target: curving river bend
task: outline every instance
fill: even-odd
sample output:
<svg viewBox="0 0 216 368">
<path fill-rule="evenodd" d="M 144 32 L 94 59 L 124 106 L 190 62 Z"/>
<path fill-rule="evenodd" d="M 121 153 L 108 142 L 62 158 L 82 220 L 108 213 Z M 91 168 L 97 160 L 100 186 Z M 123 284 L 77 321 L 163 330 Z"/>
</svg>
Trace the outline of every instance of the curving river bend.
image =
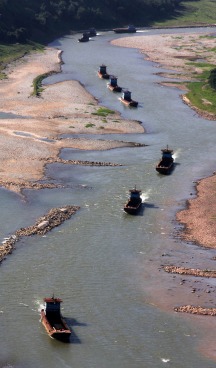
<svg viewBox="0 0 216 368">
<path fill-rule="evenodd" d="M 215 252 L 181 242 L 174 236 L 179 227 L 175 222 L 175 213 L 185 205 L 185 201 L 191 194 L 195 195 L 194 184 L 196 180 L 211 174 L 215 168 L 216 147 L 215 142 L 215 122 L 207 121 L 199 117 L 181 101 L 178 90 L 159 86 L 160 77 L 153 74 L 162 70 L 153 63 L 144 60 L 142 55 L 136 50 L 111 46 L 109 41 L 117 36 L 111 32 L 102 33 L 88 43 L 80 45 L 77 41 L 79 35 L 72 35 L 57 40 L 51 45 L 63 50 L 62 73 L 48 78 L 46 83 L 54 83 L 60 80 L 75 79 L 84 84 L 87 90 L 99 100 L 99 104 L 119 111 L 124 118 L 140 120 L 146 130 L 145 134 L 115 135 L 97 136 L 102 139 L 116 139 L 145 143 L 146 147 L 114 149 L 102 152 L 63 149 L 61 158 L 115 162 L 124 165 L 120 167 L 70 167 L 59 164 L 48 165 L 46 175 L 65 185 L 65 189 L 25 191 L 26 201 L 5 189 L 0 189 L 1 207 L 0 233 L 3 238 L 18 228 L 30 225 L 49 209 L 67 204 L 80 205 L 81 209 L 77 214 L 44 237 L 33 237 L 18 243 L 16 251 L 1 266 L 1 305 L 0 366 L 39 368 L 51 367 L 104 368 L 160 368 L 167 365 L 176 368 L 215 368 L 215 362 L 200 352 L 207 349 L 215 339 L 215 319 L 178 314 L 173 312 L 173 307 L 182 304 L 201 304 L 205 302 L 210 306 L 215 306 L 214 281 L 188 278 L 186 284 L 180 286 L 181 277 L 170 276 L 161 270 L 161 264 L 177 264 L 190 267 L 214 268 L 214 263 L 211 259 Z M 48 338 L 40 321 L 39 311 L 43 298 L 54 293 L 63 299 L 63 312 L 73 330 L 72 344 L 62 344 Z M 108 66 L 108 71 L 118 76 L 119 85 L 131 89 L 132 96 L 141 105 L 135 110 L 126 109 L 120 102 L 117 95 L 106 89 L 106 83 L 97 77 L 98 66 L 103 63 Z M 142 214 L 135 217 L 127 216 L 122 209 L 130 188 L 136 184 L 142 190 L 146 205 Z M 155 172 L 155 165 L 160 157 L 160 150 L 168 144 L 175 150 L 176 168 L 170 177 L 162 177 Z M 167 32 L 195 32 L 194 30 L 147 30 L 139 35 Z M 191 293 L 195 281 L 199 286 L 200 280 L 205 287 L 197 294 Z M 210 294 L 204 293 L 205 288 L 212 290 Z"/>
</svg>

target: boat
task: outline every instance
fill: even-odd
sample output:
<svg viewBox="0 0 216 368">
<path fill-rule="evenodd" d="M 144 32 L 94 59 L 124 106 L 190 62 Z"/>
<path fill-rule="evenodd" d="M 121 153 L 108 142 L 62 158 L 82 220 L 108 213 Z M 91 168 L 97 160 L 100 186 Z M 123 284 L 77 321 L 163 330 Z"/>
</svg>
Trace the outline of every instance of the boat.
<svg viewBox="0 0 216 368">
<path fill-rule="evenodd" d="M 124 206 L 124 211 L 127 213 L 132 214 L 136 214 L 141 208 L 142 204 L 142 200 L 140 194 L 141 196 L 141 190 L 136 189 L 136 185 L 135 188 L 130 190 L 129 189 L 130 196 L 128 201 Z"/>
<path fill-rule="evenodd" d="M 123 103 L 127 106 L 132 107 L 136 107 L 138 106 L 138 102 L 131 99 L 131 92 L 127 90 L 125 92 L 124 90 L 120 99 L 122 103 Z"/>
<path fill-rule="evenodd" d="M 102 64 L 99 68 L 98 75 L 100 78 L 105 79 L 109 79 L 110 77 L 110 76 L 107 72 L 106 67 L 107 69 L 106 65 Z"/>
<path fill-rule="evenodd" d="M 83 34 L 82 38 L 78 39 L 79 42 L 88 42 L 89 40 L 89 36 L 87 32 L 83 33 Z"/>
<path fill-rule="evenodd" d="M 134 33 L 136 32 L 136 28 L 132 25 L 128 25 L 127 27 L 117 28 L 115 28 L 112 30 L 116 33 Z"/>
<path fill-rule="evenodd" d="M 53 297 L 49 298 L 44 298 L 45 305 L 43 309 L 41 309 L 41 321 L 50 337 L 65 341 L 69 340 L 71 333 L 71 331 L 68 326 L 61 314 L 60 306 L 62 302 L 62 299 Z"/>
<path fill-rule="evenodd" d="M 108 84 L 107 85 L 110 90 L 114 92 L 120 92 L 122 91 L 122 87 L 118 86 L 117 81 L 117 77 L 114 76 L 110 76 L 110 80 Z"/>
<path fill-rule="evenodd" d="M 173 150 L 168 148 L 168 144 L 167 147 L 165 149 L 161 149 L 162 155 L 162 157 L 159 163 L 157 164 L 156 169 L 158 172 L 165 175 L 170 174 L 174 166 L 174 160 L 172 156 Z"/>
<path fill-rule="evenodd" d="M 93 37 L 97 36 L 97 34 L 96 29 L 92 27 L 93 28 L 90 28 L 87 32 L 87 33 L 89 37 Z"/>
</svg>

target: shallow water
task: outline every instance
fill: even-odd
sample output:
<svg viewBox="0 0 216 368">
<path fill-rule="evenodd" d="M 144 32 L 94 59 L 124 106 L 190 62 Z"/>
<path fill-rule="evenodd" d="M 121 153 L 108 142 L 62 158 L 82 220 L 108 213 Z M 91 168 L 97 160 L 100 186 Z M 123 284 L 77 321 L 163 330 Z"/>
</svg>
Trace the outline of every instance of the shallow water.
<svg viewBox="0 0 216 368">
<path fill-rule="evenodd" d="M 184 206 L 188 197 L 195 194 L 194 183 L 197 179 L 211 174 L 215 169 L 216 148 L 215 143 L 215 122 L 207 121 L 199 117 L 181 101 L 178 90 L 159 86 L 156 82 L 162 79 L 153 73 L 161 71 L 154 63 L 144 61 L 143 57 L 137 50 L 110 46 L 109 42 L 115 35 L 109 32 L 101 34 L 88 43 L 78 44 L 79 34 L 56 40 L 53 45 L 63 50 L 62 73 L 47 79 L 46 84 L 70 78 L 80 80 L 102 105 L 119 111 L 123 117 L 142 121 L 147 134 L 141 134 L 98 136 L 99 139 L 116 139 L 145 143 L 147 147 L 115 149 L 101 152 L 64 149 L 61 153 L 61 158 L 115 162 L 124 165 L 117 167 L 89 167 L 55 164 L 47 166 L 46 177 L 64 185 L 63 189 L 34 191 L 25 190 L 25 198 L 1 189 L 0 194 L 2 207 L 0 233 L 3 238 L 15 232 L 18 228 L 28 226 L 51 208 L 68 204 L 78 205 L 82 208 L 69 220 L 43 237 L 30 237 L 19 242 L 15 251 L 1 266 L 1 305 L 0 367 L 9 364 L 16 367 L 77 367 L 160 368 L 167 365 L 177 368 L 214 368 L 216 363 L 200 355 L 198 345 L 205 336 L 207 345 L 214 339 L 215 321 L 207 322 L 204 318 L 173 313 L 172 309 L 176 304 L 197 303 L 197 294 L 191 294 L 188 287 L 186 295 L 179 286 L 180 278 L 174 278 L 160 270 L 161 264 L 185 264 L 189 267 L 209 268 L 214 264 L 211 259 L 214 252 L 175 240 L 174 234 L 179 225 L 174 222 L 176 211 Z M 43 298 L 54 293 L 63 299 L 63 312 L 73 330 L 71 344 L 63 344 L 48 338 L 40 322 L 39 311 Z M 97 78 L 97 69 L 104 62 L 110 70 L 119 77 L 119 85 L 130 88 L 133 98 L 139 101 L 139 109 L 128 109 L 121 105 L 117 95 L 106 89 L 106 82 Z M 140 215 L 135 217 L 125 214 L 122 209 L 128 194 L 128 189 L 135 185 L 142 189 L 145 206 Z M 176 166 L 171 176 L 163 177 L 156 173 L 155 166 L 160 157 L 160 149 L 168 144 L 174 149 Z M 214 302 L 213 294 L 205 294 L 206 302 L 212 306 Z M 206 323 L 212 328 L 208 338 L 205 332 Z M 214 288 L 214 280 L 202 281 Z"/>
</svg>

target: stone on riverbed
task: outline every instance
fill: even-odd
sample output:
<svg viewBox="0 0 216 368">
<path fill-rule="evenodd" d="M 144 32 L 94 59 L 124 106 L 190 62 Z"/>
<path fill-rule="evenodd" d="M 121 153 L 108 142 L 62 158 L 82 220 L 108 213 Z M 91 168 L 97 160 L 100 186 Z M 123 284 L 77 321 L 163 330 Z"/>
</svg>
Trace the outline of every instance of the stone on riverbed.
<svg viewBox="0 0 216 368">
<path fill-rule="evenodd" d="M 50 221 L 46 220 L 42 222 L 37 225 L 38 229 L 42 229 L 42 230 L 46 228 L 49 224 L 49 222 Z"/>
</svg>

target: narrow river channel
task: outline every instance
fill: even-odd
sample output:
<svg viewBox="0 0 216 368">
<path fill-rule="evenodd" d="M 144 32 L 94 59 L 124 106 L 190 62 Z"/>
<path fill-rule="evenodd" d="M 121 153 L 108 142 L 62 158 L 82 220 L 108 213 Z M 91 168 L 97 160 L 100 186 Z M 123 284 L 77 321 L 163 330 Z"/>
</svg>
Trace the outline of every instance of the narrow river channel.
<svg viewBox="0 0 216 368">
<path fill-rule="evenodd" d="M 187 198 L 195 195 L 194 181 L 209 175 L 215 170 L 216 147 L 215 142 L 215 122 L 205 120 L 196 115 L 189 107 L 182 103 L 179 90 L 160 86 L 160 78 L 155 73 L 163 70 L 153 63 L 145 60 L 138 50 L 111 46 L 110 41 L 117 36 L 110 32 L 103 32 L 86 44 L 77 43 L 79 35 L 71 35 L 57 40 L 51 45 L 64 51 L 62 72 L 47 79 L 45 83 L 54 83 L 61 80 L 75 79 L 81 82 L 90 93 L 98 99 L 100 105 L 119 111 L 124 118 L 141 121 L 145 129 L 145 134 L 113 135 L 98 135 L 97 139 L 114 139 L 144 143 L 144 147 L 116 149 L 98 152 L 64 149 L 61 153 L 61 158 L 122 163 L 119 167 L 74 167 L 58 164 L 48 165 L 46 175 L 65 185 L 65 188 L 39 191 L 25 190 L 26 200 L 4 189 L 0 190 L 1 208 L 0 219 L 2 240 L 18 228 L 30 225 L 51 208 L 69 204 L 78 205 L 82 208 L 69 220 L 43 237 L 34 237 L 22 240 L 13 254 L 2 263 L 0 271 L 1 289 L 1 304 L 0 367 L 39 368 L 56 367 L 85 368 L 159 368 L 163 367 L 184 368 L 213 368 L 216 364 L 199 351 L 215 337 L 216 323 L 214 317 L 199 317 L 174 313 L 173 306 L 189 303 L 197 305 L 200 301 L 191 293 L 185 294 L 179 285 L 181 279 L 166 274 L 161 268 L 161 264 L 177 264 L 203 268 L 214 267 L 212 259 L 213 251 L 182 242 L 174 236 L 179 226 L 175 221 L 175 212 L 184 207 Z M 64 300 L 62 312 L 73 330 L 71 344 L 64 344 L 49 338 L 40 322 L 39 310 L 44 297 L 54 294 Z M 97 77 L 97 70 L 102 63 L 107 65 L 108 71 L 118 76 L 119 85 L 132 90 L 132 97 L 140 103 L 138 109 L 128 109 L 121 104 L 117 95 L 108 90 L 105 82 Z M 127 198 L 129 189 L 135 185 L 142 190 L 145 203 L 144 209 L 139 216 L 129 216 L 123 212 L 123 206 Z M 171 176 L 159 176 L 154 167 L 161 156 L 161 151 L 167 144 L 175 151 L 176 167 Z M 166 32 L 202 32 L 202 29 L 178 29 Z M 136 34 L 145 35 L 164 32 L 163 30 L 146 30 Z M 213 307 L 213 296 L 205 295 L 209 305 Z M 214 282 L 202 280 L 209 284 Z"/>
</svg>

